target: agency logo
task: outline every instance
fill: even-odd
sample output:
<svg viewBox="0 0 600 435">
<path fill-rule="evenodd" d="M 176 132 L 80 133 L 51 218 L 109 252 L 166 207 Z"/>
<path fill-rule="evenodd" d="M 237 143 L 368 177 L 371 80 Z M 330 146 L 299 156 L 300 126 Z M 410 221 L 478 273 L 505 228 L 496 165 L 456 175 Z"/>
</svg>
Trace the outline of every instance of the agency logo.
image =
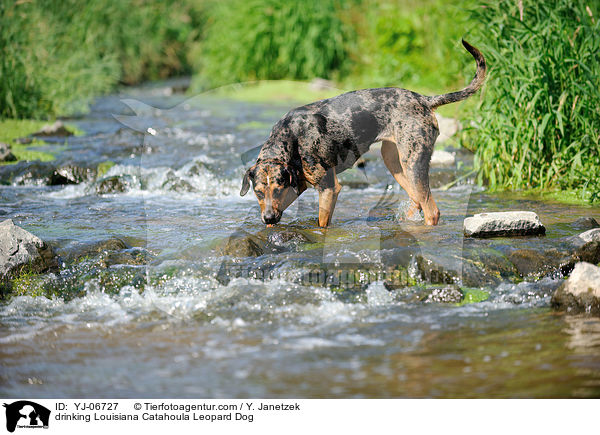
<svg viewBox="0 0 600 435">
<path fill-rule="evenodd" d="M 34 402 L 22 400 L 3 405 L 6 409 L 6 427 L 9 432 L 14 432 L 16 428 L 25 428 L 29 429 L 42 428 L 48 428 L 50 415 L 50 410 Z"/>
</svg>

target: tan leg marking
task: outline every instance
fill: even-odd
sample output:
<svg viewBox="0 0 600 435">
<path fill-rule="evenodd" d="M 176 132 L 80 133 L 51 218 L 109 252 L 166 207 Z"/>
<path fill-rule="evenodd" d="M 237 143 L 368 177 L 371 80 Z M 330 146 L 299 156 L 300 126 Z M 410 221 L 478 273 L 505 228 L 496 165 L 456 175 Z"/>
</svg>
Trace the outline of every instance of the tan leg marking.
<svg viewBox="0 0 600 435">
<path fill-rule="evenodd" d="M 423 209 L 425 220 L 426 225 L 437 225 L 440 215 L 439 210 L 434 200 L 428 185 L 428 180 L 420 180 L 416 179 L 415 172 L 409 168 L 403 167 L 396 143 L 390 140 L 384 140 L 382 143 L 381 152 L 385 165 L 400 185 L 408 194 L 411 200 L 411 205 L 406 214 L 409 218 Z"/>
<path fill-rule="evenodd" d="M 396 143 L 390 140 L 383 140 L 382 143 L 381 152 L 385 165 L 399 184 L 408 194 L 411 200 L 411 204 L 406 214 L 408 218 L 410 218 L 421 210 L 421 207 L 415 199 L 414 193 L 411 189 L 411 185 L 405 175 L 400 160 Z"/>
<path fill-rule="evenodd" d="M 337 179 L 334 168 L 332 167 L 318 185 L 319 195 L 319 211 L 318 222 L 320 227 L 326 227 L 330 224 L 339 191 L 342 189 Z"/>
</svg>

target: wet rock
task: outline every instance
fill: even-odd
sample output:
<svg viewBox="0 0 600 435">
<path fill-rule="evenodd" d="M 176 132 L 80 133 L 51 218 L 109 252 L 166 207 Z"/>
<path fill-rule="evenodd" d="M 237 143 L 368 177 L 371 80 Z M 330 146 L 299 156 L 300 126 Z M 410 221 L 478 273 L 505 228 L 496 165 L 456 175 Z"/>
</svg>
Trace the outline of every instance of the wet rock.
<svg viewBox="0 0 600 435">
<path fill-rule="evenodd" d="M 452 284 L 457 283 L 460 279 L 460 273 L 454 263 L 447 263 L 443 257 L 434 257 L 430 255 L 417 255 L 415 259 L 416 275 L 421 281 L 434 284 Z"/>
<path fill-rule="evenodd" d="M 267 239 L 268 244 L 275 248 L 277 250 L 295 250 L 299 245 L 313 242 L 307 236 L 297 231 L 291 230 L 284 230 L 282 231 L 277 231 L 269 232 Z"/>
<path fill-rule="evenodd" d="M 600 225 L 594 218 L 590 217 L 581 217 L 571 224 L 573 228 L 580 231 L 584 231 L 600 227 Z"/>
<path fill-rule="evenodd" d="M 53 165 L 48 162 L 32 161 L 21 161 L 12 165 L 0 166 L 0 179 L 3 184 L 8 184 L 34 186 L 40 186 L 47 185 L 55 169 Z"/>
<path fill-rule="evenodd" d="M 497 250 L 487 246 L 486 242 L 475 239 L 466 239 L 463 246 L 463 256 L 465 261 L 480 269 L 489 275 L 501 280 L 512 280 L 519 275 L 519 272 L 505 254 Z"/>
<path fill-rule="evenodd" d="M 186 171 L 185 172 L 186 176 L 191 177 L 203 175 L 212 173 L 218 170 L 211 164 L 207 162 L 200 160 L 196 160 L 186 167 Z"/>
<path fill-rule="evenodd" d="M 64 256 L 66 262 L 78 261 L 83 259 L 96 257 L 101 254 L 113 251 L 119 251 L 128 249 L 130 246 L 120 238 L 116 237 L 111 237 L 111 238 L 103 240 L 85 243 L 80 243 L 70 248 Z"/>
<path fill-rule="evenodd" d="M 442 187 L 456 180 L 461 174 L 457 171 L 453 169 L 451 170 L 447 168 L 432 168 L 430 172 L 430 188 L 434 189 Z"/>
<path fill-rule="evenodd" d="M 112 251 L 102 254 L 101 263 L 102 267 L 109 267 L 117 265 L 126 265 L 137 266 L 146 265 L 154 256 L 147 250 L 139 248 L 132 248 L 119 251 Z"/>
<path fill-rule="evenodd" d="M 600 228 L 595 228 L 584 232 L 578 235 L 578 237 L 586 243 L 597 241 L 600 241 Z"/>
<path fill-rule="evenodd" d="M 431 157 L 430 165 L 433 167 L 445 167 L 452 166 L 456 163 L 456 158 L 454 154 L 447 151 L 441 150 L 434 150 Z"/>
<path fill-rule="evenodd" d="M 11 219 L 0 222 L 0 280 L 5 281 L 19 275 L 23 270 L 34 273 L 40 273 L 52 269 L 58 268 L 58 259 L 51 246 L 47 244 L 39 238 L 18 226 L 17 227 Z"/>
<path fill-rule="evenodd" d="M 193 186 L 187 181 L 178 177 L 173 171 L 167 171 L 166 178 L 161 187 L 164 190 L 168 190 L 177 192 L 182 193 L 190 193 L 197 192 L 197 189 Z"/>
<path fill-rule="evenodd" d="M 276 270 L 278 263 L 275 259 L 263 257 L 257 258 L 248 257 L 248 259 L 241 261 L 223 261 L 220 265 L 219 269 L 215 277 L 220 284 L 227 285 L 232 279 L 239 278 L 265 280 L 277 278 L 278 275 Z"/>
<path fill-rule="evenodd" d="M 32 134 L 32 136 L 39 137 L 64 137 L 71 136 L 74 134 L 67 129 L 61 121 L 57 121 L 52 124 L 48 124 L 43 126 L 41 130 Z"/>
<path fill-rule="evenodd" d="M 600 316 L 600 268 L 592 264 L 585 262 L 579 262 L 575 266 L 569 278 L 557 289 L 552 298 L 551 303 L 554 308 L 572 313 L 578 313 L 585 312 L 596 316 Z"/>
<path fill-rule="evenodd" d="M 578 248 L 573 255 L 573 258 L 578 261 L 587 262 L 591 263 L 596 264 L 600 263 L 600 241 L 591 241 Z"/>
<path fill-rule="evenodd" d="M 462 302 L 464 298 L 463 294 L 458 286 L 445 286 L 447 287 L 426 289 L 425 291 L 420 293 L 420 301 L 428 303 L 458 303 Z"/>
<path fill-rule="evenodd" d="M 512 211 L 508 212 L 497 212 L 476 214 L 475 216 L 464 219 L 464 234 L 468 237 L 489 237 L 512 236 L 522 236 L 541 235 L 545 234 L 545 228 L 536 213 L 525 211 Z"/>
<path fill-rule="evenodd" d="M 126 175 L 116 175 L 103 178 L 96 183 L 95 188 L 96 193 L 100 195 L 106 194 L 123 193 L 128 191 L 135 185 L 133 177 Z"/>
<path fill-rule="evenodd" d="M 0 142 L 0 162 L 8 162 L 17 160 L 15 156 L 12 154 L 11 150 L 11 146 L 8 144 Z"/>
<path fill-rule="evenodd" d="M 234 257 L 257 257 L 263 255 L 265 251 L 265 243 L 257 237 L 250 234 L 238 233 L 233 235 L 224 243 L 217 246 L 216 250 L 221 255 L 226 255 Z"/>
<path fill-rule="evenodd" d="M 66 165 L 55 169 L 53 173 L 51 174 L 47 184 L 50 185 L 57 185 L 78 184 L 82 182 L 86 182 L 94 179 L 97 172 L 95 168 L 86 168 L 75 165 Z"/>
<path fill-rule="evenodd" d="M 574 262 L 572 255 L 566 252 L 560 251 L 556 249 L 541 250 L 527 249 L 520 249 L 510 253 L 508 256 L 509 261 L 514 265 L 521 277 L 534 276 L 538 277 L 559 272 L 563 275 L 567 274 L 572 269 Z"/>
</svg>

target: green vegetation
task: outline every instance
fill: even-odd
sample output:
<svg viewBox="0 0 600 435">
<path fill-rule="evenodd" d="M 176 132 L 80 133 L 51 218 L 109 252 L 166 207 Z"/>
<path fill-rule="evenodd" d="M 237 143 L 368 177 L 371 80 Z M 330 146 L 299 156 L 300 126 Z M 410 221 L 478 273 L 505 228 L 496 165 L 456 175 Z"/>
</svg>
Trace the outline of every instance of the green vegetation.
<svg viewBox="0 0 600 435">
<path fill-rule="evenodd" d="M 18 120 L 8 119 L 6 120 L 0 120 L 0 142 L 11 144 L 12 153 L 18 160 L 11 162 L 0 162 L 0 165 L 6 165 L 13 164 L 21 160 L 29 160 L 52 161 L 55 157 L 51 153 L 35 150 L 35 147 L 46 144 L 42 140 L 34 139 L 30 144 L 20 144 L 14 141 L 16 139 L 25 137 L 41 129 L 47 123 L 43 121 L 31 120 Z"/>
<path fill-rule="evenodd" d="M 344 92 L 338 89 L 328 89 L 320 90 L 311 88 L 310 84 L 302 81 L 293 81 L 283 80 L 271 81 L 265 80 L 265 81 L 237 84 L 221 87 L 210 92 L 212 94 L 242 101 L 255 102 L 266 102 L 272 103 L 283 102 L 288 108 L 290 100 L 299 103 L 297 104 L 307 103 L 321 99 L 328 98 Z"/>
<path fill-rule="evenodd" d="M 103 177 L 115 164 L 113 161 L 108 160 L 100 163 L 97 168 L 97 178 L 99 179 Z"/>
<path fill-rule="evenodd" d="M 600 200 L 600 96 L 600 63 L 597 56 L 600 51 L 600 26 L 597 3 L 567 0 L 555 0 L 538 3 L 519 12 L 518 2 L 502 0 L 487 2 L 486 7 L 476 10 L 475 19 L 485 24 L 485 32 L 480 39 L 480 48 L 486 55 L 490 68 L 485 97 L 476 111 L 478 128 L 471 133 L 471 148 L 476 154 L 479 182 L 488 184 L 491 189 L 577 189 L 592 202 Z"/>
<path fill-rule="evenodd" d="M 361 2 L 355 9 L 353 18 L 359 33 L 358 43 L 351 52 L 355 61 L 351 76 L 346 79 L 349 88 L 364 87 L 395 86 L 413 89 L 422 93 L 438 94 L 458 89 L 470 80 L 476 68 L 472 58 L 460 44 L 461 37 L 467 38 L 473 23 L 470 19 L 470 9 L 477 3 L 472 0 L 463 1 L 458 4 L 452 2 L 439 0 L 424 0 L 417 2 L 406 0 L 370 0 Z"/>
<path fill-rule="evenodd" d="M 463 288 L 462 291 L 465 298 L 459 303 L 455 305 L 461 306 L 472 303 L 476 303 L 485 301 L 489 298 L 489 294 L 487 291 L 475 288 Z"/>
<path fill-rule="evenodd" d="M 232 0 L 227 2 L 215 2 L 210 11 L 211 17 L 196 65 L 200 73 L 194 85 L 198 88 L 210 88 L 230 83 L 268 79 L 308 79 L 314 77 L 332 78 L 341 76 L 349 68 L 348 47 L 356 37 L 352 27 L 341 19 L 342 10 L 347 8 L 347 3 L 335 0 L 305 0 L 301 2 L 282 0 Z"/>
<path fill-rule="evenodd" d="M 0 94 L 0 118 L 43 118 L 84 110 L 92 97 L 110 90 L 118 83 L 135 83 L 141 80 L 163 78 L 171 75 L 191 72 L 184 48 L 189 49 L 199 39 L 201 12 L 193 1 L 125 0 L 117 2 L 106 0 L 83 2 L 75 0 L 51 0 L 42 2 L 0 1 Z"/>
<path fill-rule="evenodd" d="M 512 0 L 468 0 L 458 3 L 445 0 L 307 0 L 299 3 L 282 0 L 232 0 L 228 2 L 183 0 L 141 0 L 49 1 L 0 1 L 0 118 L 49 118 L 85 110 L 90 99 L 119 85 L 183 74 L 193 74 L 193 91 L 204 91 L 232 83 L 265 80 L 308 80 L 317 77 L 333 80 L 343 89 L 398 85 L 431 95 L 460 89 L 474 74 L 474 62 L 459 44 L 463 36 L 482 50 L 489 62 L 489 76 L 482 96 L 440 108 L 441 114 L 463 117 L 463 125 L 477 125 L 464 133 L 462 144 L 475 152 L 479 182 L 495 190 L 575 192 L 578 198 L 593 202 L 600 201 L 600 81 L 600 31 L 598 3 L 585 0 L 551 0 L 534 4 Z M 335 95 L 337 91 L 313 91 L 304 84 L 272 81 L 244 86 L 229 86 L 213 91 L 217 94 L 248 101 L 295 100 L 305 102 Z M 20 158 L 49 158 L 28 147 L 13 144 L 13 152 Z"/>
</svg>

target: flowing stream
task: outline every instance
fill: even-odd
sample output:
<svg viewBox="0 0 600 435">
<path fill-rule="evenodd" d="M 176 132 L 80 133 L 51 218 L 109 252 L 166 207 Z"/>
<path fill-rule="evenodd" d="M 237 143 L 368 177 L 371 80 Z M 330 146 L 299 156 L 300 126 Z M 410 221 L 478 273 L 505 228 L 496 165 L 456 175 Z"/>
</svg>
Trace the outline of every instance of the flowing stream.
<svg viewBox="0 0 600 435">
<path fill-rule="evenodd" d="M 433 193 L 443 216 L 438 227 L 426 227 L 421 219 L 403 220 L 408 198 L 385 169 L 376 146 L 365 156 L 366 165 L 341 174 L 342 188 L 330 230 L 316 228 L 317 196 L 312 188 L 287 210 L 279 226 L 265 230 L 254 195 L 239 196 L 242 175 L 275 121 L 292 107 L 294 103 L 247 103 L 210 95 L 187 99 L 180 94 L 163 95 L 161 84 L 98 99 L 88 115 L 70 121 L 86 133 L 80 136 L 50 139 L 39 150 L 55 153 L 56 160 L 47 164 L 29 163 L 1 167 L 0 214 L 52 244 L 62 260 L 61 270 L 19 280 L 23 293 L 0 304 L 0 390 L 5 397 L 340 397 L 596 397 L 600 396 L 600 322 L 588 317 L 557 314 L 550 307 L 550 296 L 564 279 L 559 271 L 532 266 L 531 273 L 509 261 L 514 253 L 560 249 L 565 239 L 581 232 L 574 223 L 579 217 L 600 217 L 598 208 L 564 205 L 511 194 L 487 194 L 467 179 L 445 191 L 438 188 L 467 172 L 472 162 L 469 153 L 454 148 L 458 163 L 432 170 Z M 545 237 L 468 240 L 462 234 L 463 218 L 474 213 L 506 210 L 534 210 L 548 229 Z M 76 184 L 47 185 L 47 168 L 87 168 L 91 174 Z"/>
</svg>

